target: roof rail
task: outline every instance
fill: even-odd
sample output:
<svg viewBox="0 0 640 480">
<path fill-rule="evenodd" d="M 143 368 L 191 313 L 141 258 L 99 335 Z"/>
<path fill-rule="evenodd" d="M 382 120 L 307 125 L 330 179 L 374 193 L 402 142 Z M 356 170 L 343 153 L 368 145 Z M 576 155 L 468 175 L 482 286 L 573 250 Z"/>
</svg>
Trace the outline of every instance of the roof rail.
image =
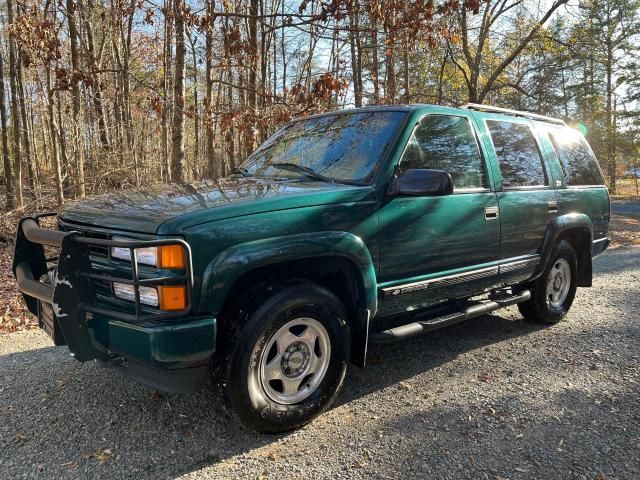
<svg viewBox="0 0 640 480">
<path fill-rule="evenodd" d="M 507 115 L 523 117 L 531 119 L 565 126 L 566 125 L 564 121 L 560 119 L 545 116 L 528 112 L 509 109 L 492 106 L 473 103 L 468 103 L 459 108 L 484 112 L 493 113 L 505 114 Z"/>
</svg>

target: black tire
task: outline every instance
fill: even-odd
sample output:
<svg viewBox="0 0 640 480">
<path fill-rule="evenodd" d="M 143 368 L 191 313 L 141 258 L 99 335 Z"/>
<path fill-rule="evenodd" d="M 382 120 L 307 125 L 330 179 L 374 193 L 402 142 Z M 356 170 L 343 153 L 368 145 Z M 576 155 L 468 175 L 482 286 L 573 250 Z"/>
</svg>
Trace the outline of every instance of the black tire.
<svg viewBox="0 0 640 480">
<path fill-rule="evenodd" d="M 340 300 L 326 288 L 304 280 L 294 280 L 283 283 L 267 282 L 245 294 L 226 313 L 223 323 L 227 325 L 223 335 L 221 355 L 217 355 L 219 381 L 227 406 L 246 427 L 262 433 L 278 433 L 298 428 L 308 423 L 328 408 L 335 399 L 344 382 L 350 351 L 350 339 L 346 309 Z M 277 361 L 271 361 L 270 365 L 278 365 L 284 372 L 292 373 L 290 367 L 295 357 L 299 367 L 293 381 L 290 377 L 281 376 L 283 380 L 264 381 L 263 373 L 269 355 L 280 349 L 275 344 L 266 352 L 272 341 L 283 332 L 303 335 L 306 330 L 299 332 L 294 329 L 305 325 L 293 325 L 290 330 L 285 326 L 300 321 L 307 322 L 320 333 L 312 348 L 313 352 L 296 340 L 283 352 L 276 353 Z M 296 382 L 298 378 L 303 378 L 297 393 L 289 394 L 288 400 L 298 395 L 309 395 L 293 403 L 282 403 L 273 397 L 280 394 L 286 396 L 284 380 Z M 310 358 L 317 363 L 322 363 L 324 374 L 312 375 L 309 380 L 305 375 L 312 366 Z M 330 355 L 318 356 L 328 339 Z M 315 381 L 319 382 L 312 389 L 308 387 Z"/>
<path fill-rule="evenodd" d="M 543 324 L 555 324 L 562 320 L 567 314 L 574 300 L 577 288 L 577 256 L 571 244 L 566 241 L 560 241 L 555 246 L 548 265 L 542 275 L 529 286 L 532 295 L 530 300 L 518 304 L 519 311 L 527 321 Z M 547 295 L 548 283 L 551 277 L 557 278 L 560 267 L 564 268 L 567 264 L 570 272 L 570 280 L 566 294 L 558 298 L 556 303 L 552 301 L 553 297 Z M 563 284 L 560 280 L 557 284 Z M 558 300 L 564 297 L 562 301 Z"/>
</svg>

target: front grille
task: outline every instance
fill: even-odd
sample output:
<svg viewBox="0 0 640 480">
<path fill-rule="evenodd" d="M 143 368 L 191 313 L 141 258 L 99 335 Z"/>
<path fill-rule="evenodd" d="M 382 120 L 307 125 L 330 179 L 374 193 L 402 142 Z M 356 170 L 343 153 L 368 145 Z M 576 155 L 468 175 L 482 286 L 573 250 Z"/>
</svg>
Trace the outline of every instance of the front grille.
<svg viewBox="0 0 640 480">
<path fill-rule="evenodd" d="M 108 239 L 112 238 L 110 235 L 71 225 L 65 223 L 59 222 L 59 230 L 67 232 L 70 231 L 74 231 L 78 232 L 83 236 L 90 238 L 101 239 Z M 90 255 L 98 258 L 102 258 L 106 260 L 108 256 L 108 247 L 100 245 L 90 245 L 89 247 Z"/>
<path fill-rule="evenodd" d="M 110 262 L 109 247 L 102 245 L 89 245 L 89 254 L 93 270 L 102 273 L 108 270 L 108 266 Z M 91 230 L 85 227 L 59 222 L 58 227 L 60 231 L 72 231 L 79 232 L 82 236 L 94 239 L 99 239 L 104 240 L 113 238 L 113 236 L 104 233 Z M 111 282 L 99 279 L 92 279 L 96 294 L 102 297 L 115 299 L 112 289 Z"/>
</svg>

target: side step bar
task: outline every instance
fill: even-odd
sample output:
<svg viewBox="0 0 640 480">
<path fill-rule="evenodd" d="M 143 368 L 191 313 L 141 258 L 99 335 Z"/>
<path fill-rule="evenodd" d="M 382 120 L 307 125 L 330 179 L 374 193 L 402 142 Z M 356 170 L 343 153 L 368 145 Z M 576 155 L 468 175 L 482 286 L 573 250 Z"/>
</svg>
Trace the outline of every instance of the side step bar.
<svg viewBox="0 0 640 480">
<path fill-rule="evenodd" d="M 502 308 L 529 300 L 531 297 L 531 293 L 528 289 L 516 294 L 509 294 L 495 297 L 488 300 L 482 300 L 470 306 L 463 310 L 449 313 L 422 321 L 417 321 L 375 333 L 370 336 L 370 341 L 374 343 L 387 343 L 417 335 L 486 314 L 496 310 Z"/>
</svg>

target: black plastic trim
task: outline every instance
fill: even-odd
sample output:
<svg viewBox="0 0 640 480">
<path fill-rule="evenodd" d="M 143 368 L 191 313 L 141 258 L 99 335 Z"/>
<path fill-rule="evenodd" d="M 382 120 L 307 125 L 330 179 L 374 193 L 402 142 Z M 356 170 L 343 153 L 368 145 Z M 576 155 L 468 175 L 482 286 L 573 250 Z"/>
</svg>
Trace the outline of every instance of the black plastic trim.
<svg viewBox="0 0 640 480">
<path fill-rule="evenodd" d="M 124 376 L 156 389 L 171 393 L 190 393 L 200 389 L 204 386 L 208 377 L 208 367 L 205 365 L 175 370 L 166 370 L 154 368 L 134 360 L 120 357 L 107 361 L 98 363 L 101 367 L 111 368 L 115 371 Z"/>
</svg>

